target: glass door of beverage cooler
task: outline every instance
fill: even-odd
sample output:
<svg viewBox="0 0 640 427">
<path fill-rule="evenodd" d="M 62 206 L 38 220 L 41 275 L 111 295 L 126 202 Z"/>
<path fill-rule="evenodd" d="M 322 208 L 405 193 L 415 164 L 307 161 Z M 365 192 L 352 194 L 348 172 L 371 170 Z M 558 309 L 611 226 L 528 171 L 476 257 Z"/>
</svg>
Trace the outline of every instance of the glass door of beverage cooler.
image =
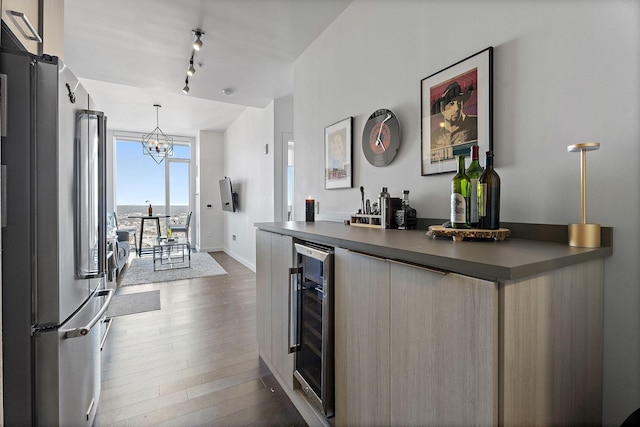
<svg viewBox="0 0 640 427">
<path fill-rule="evenodd" d="M 296 279 L 292 285 L 297 296 L 293 299 L 297 301 L 296 325 L 293 329 L 297 336 L 296 342 L 292 348 L 296 352 L 295 359 L 295 370 L 294 375 L 309 398 L 313 402 L 329 417 L 333 415 L 333 390 L 334 384 L 333 369 L 333 253 L 331 249 L 306 245 L 296 244 L 297 258 Z"/>
</svg>

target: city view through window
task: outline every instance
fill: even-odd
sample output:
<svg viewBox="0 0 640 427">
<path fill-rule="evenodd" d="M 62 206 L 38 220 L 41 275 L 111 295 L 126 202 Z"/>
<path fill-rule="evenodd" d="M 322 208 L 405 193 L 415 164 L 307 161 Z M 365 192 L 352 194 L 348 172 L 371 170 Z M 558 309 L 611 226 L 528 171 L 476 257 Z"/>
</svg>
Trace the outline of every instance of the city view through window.
<svg viewBox="0 0 640 427">
<path fill-rule="evenodd" d="M 148 215 L 149 204 L 151 204 L 153 215 L 169 216 L 160 220 L 161 236 L 167 236 L 167 227 L 176 224 L 184 225 L 190 208 L 189 167 L 190 149 L 188 145 L 174 145 L 174 155 L 159 165 L 150 157 L 144 154 L 140 142 L 134 141 L 116 140 L 116 214 L 119 227 L 136 227 L 139 234 L 141 220 L 132 216 Z M 155 223 L 151 221 L 145 221 L 142 247 L 152 247 L 157 234 Z M 177 233 L 176 237 L 182 237 L 185 233 Z M 191 224 L 189 232 L 191 235 Z"/>
</svg>

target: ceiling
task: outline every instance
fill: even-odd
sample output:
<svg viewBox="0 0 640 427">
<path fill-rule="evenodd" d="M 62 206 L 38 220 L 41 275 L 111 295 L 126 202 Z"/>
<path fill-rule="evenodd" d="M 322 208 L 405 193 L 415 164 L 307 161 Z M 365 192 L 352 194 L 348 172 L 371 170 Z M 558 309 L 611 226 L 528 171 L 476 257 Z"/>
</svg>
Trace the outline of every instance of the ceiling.
<svg viewBox="0 0 640 427">
<path fill-rule="evenodd" d="M 98 109 L 105 111 L 110 129 L 145 133 L 155 127 L 156 113 L 153 104 L 160 104 L 159 123 L 165 134 L 195 136 L 198 130 L 224 131 L 247 106 L 263 108 L 274 99 L 292 95 L 293 89 L 293 62 L 347 6 L 350 0 L 65 0 L 65 45 L 64 60 L 91 94 Z M 189 80 L 189 95 L 182 94 L 194 38 L 192 30 L 197 28 L 204 32 L 202 49 L 194 54 L 195 73 Z M 223 89 L 233 90 L 232 96 L 223 95 Z"/>
</svg>

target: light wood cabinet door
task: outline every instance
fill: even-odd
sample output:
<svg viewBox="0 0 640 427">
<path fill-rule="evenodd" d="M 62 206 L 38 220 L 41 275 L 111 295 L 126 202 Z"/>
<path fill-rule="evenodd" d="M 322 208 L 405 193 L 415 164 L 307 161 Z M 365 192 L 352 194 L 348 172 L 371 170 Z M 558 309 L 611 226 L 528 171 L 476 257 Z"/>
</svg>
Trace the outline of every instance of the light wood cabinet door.
<svg viewBox="0 0 640 427">
<path fill-rule="evenodd" d="M 451 273 L 445 274 L 394 262 L 391 266 L 391 425 L 488 425 L 497 424 L 498 343 L 497 338 L 498 290 L 495 283 Z"/>
<path fill-rule="evenodd" d="M 271 347 L 271 314 L 272 262 L 271 239 L 272 233 L 266 232 L 261 230 L 257 230 L 256 235 L 256 307 L 257 337 L 260 355 L 265 359 L 271 360 L 272 356 Z"/>
<path fill-rule="evenodd" d="M 11 31 L 30 53 L 38 54 L 39 43 L 28 39 L 24 37 L 22 32 L 31 37 L 31 33 L 23 20 L 16 16 L 11 17 L 7 12 L 8 10 L 23 13 L 35 31 L 38 32 L 39 24 L 39 15 L 38 0 L 2 0 L 2 19 Z"/>
<path fill-rule="evenodd" d="M 271 338 L 272 346 L 271 350 L 273 366 L 289 387 L 293 388 L 294 355 L 288 353 L 289 347 L 289 295 L 290 279 L 289 270 L 293 265 L 293 239 L 289 236 L 272 234 L 272 250 L 271 254 L 272 262 L 271 313 Z"/>
<path fill-rule="evenodd" d="M 565 267 L 517 281 L 507 281 L 501 289 L 501 297 L 504 307 L 500 328 L 503 334 L 503 373 L 500 385 L 502 406 L 501 411 L 501 423 L 506 426 L 537 425 L 602 425 L 603 290 L 604 260 L 598 259 L 580 264 Z"/>
<path fill-rule="evenodd" d="M 387 261 L 336 248 L 335 256 L 335 417 L 337 426 L 370 426 L 390 424 L 390 380 L 389 301 L 390 265 Z"/>
</svg>

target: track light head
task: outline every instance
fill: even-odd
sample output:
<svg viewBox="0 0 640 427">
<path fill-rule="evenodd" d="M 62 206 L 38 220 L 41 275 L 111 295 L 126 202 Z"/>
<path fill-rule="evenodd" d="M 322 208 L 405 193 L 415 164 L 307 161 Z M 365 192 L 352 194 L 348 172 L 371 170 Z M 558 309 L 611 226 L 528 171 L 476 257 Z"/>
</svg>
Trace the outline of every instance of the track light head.
<svg viewBox="0 0 640 427">
<path fill-rule="evenodd" d="M 196 38 L 196 39 L 193 43 L 193 47 L 196 51 L 200 50 L 203 44 L 201 37 L 204 33 L 200 29 L 197 29 L 193 30 L 193 32 Z"/>
<path fill-rule="evenodd" d="M 190 90 L 189 86 L 189 82 L 187 77 L 185 80 L 185 85 L 183 89 L 182 90 L 184 94 L 188 94 L 189 90 Z"/>
<path fill-rule="evenodd" d="M 190 65 L 187 71 L 187 75 L 190 77 L 194 75 L 196 71 L 193 65 L 193 60 L 191 60 L 190 63 Z"/>
<path fill-rule="evenodd" d="M 194 40 L 193 47 L 194 49 L 198 51 L 199 51 L 202 46 L 203 43 L 199 36 L 198 37 L 195 42 Z"/>
</svg>

